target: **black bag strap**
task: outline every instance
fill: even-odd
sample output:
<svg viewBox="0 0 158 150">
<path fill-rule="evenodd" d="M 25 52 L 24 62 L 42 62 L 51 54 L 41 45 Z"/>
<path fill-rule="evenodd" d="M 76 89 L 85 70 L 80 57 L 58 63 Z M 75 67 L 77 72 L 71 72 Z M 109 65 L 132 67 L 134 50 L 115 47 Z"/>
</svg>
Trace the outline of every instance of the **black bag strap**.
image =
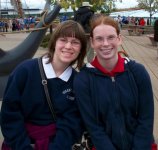
<svg viewBox="0 0 158 150">
<path fill-rule="evenodd" d="M 133 77 L 133 81 L 135 82 L 137 88 L 135 88 L 133 89 L 132 87 L 133 93 L 135 97 L 136 103 L 136 111 L 138 111 L 138 100 L 136 94 L 137 92 L 139 87 L 138 82 L 139 79 L 136 74 L 134 70 L 133 69 L 134 65 L 133 67 L 133 63 L 136 61 L 130 59 L 127 57 L 125 57 L 126 64 L 128 65 L 129 70 L 131 73 Z M 132 82 L 131 86 L 133 84 Z"/>
<path fill-rule="evenodd" d="M 42 62 L 42 57 L 40 57 L 39 59 L 38 57 L 38 62 L 40 73 L 42 80 L 42 84 L 44 88 L 45 93 L 47 101 L 49 107 L 54 120 L 55 122 L 56 120 L 56 114 L 53 106 L 54 106 L 50 98 L 50 97 L 47 85 L 47 79 L 45 78 Z"/>
</svg>

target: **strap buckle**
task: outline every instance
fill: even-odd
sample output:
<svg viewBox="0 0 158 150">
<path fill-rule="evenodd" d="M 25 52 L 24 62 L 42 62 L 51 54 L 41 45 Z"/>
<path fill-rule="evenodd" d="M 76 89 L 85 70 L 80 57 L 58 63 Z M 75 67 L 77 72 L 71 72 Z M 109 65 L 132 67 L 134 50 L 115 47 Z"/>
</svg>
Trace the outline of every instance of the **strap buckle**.
<svg viewBox="0 0 158 150">
<path fill-rule="evenodd" d="M 42 84 L 45 85 L 47 84 L 47 80 L 42 80 Z"/>
</svg>

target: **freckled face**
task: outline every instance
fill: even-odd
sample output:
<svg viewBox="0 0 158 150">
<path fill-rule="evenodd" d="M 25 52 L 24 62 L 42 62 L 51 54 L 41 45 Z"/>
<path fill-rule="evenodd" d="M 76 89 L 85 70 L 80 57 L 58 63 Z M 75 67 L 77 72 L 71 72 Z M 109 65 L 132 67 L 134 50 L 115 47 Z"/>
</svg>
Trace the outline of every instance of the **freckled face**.
<svg viewBox="0 0 158 150">
<path fill-rule="evenodd" d="M 91 44 L 92 48 L 96 51 L 97 57 L 101 61 L 112 59 L 113 59 L 117 58 L 118 52 L 118 46 L 122 43 L 121 36 L 119 35 L 117 35 L 116 29 L 113 27 L 109 25 L 106 25 L 102 24 L 94 28 L 93 33 L 93 38 L 91 38 Z"/>
</svg>

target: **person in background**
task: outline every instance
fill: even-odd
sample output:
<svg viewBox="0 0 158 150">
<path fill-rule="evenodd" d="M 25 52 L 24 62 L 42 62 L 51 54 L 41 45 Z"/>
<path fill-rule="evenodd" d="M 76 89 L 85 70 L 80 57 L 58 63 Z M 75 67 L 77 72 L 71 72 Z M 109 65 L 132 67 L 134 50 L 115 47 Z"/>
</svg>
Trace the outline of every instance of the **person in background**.
<svg viewBox="0 0 158 150">
<path fill-rule="evenodd" d="M 154 40 L 158 42 L 158 19 L 156 19 L 154 23 Z"/>
<path fill-rule="evenodd" d="M 153 27 L 156 20 L 156 17 L 155 17 L 151 19 L 151 24 Z"/>
<path fill-rule="evenodd" d="M 94 14 L 94 12 L 95 11 L 91 10 L 92 5 L 89 4 L 89 2 L 82 2 L 82 6 L 80 7 L 79 8 L 75 13 L 74 16 L 74 20 L 80 23 L 83 27 L 86 33 L 89 33 L 90 31 L 90 23 L 89 25 L 90 21 L 90 20 Z"/>
<path fill-rule="evenodd" d="M 145 26 L 146 22 L 144 18 L 140 18 L 139 25 L 141 26 Z"/>
<path fill-rule="evenodd" d="M 5 32 L 5 21 L 2 21 L 2 31 Z"/>
<path fill-rule="evenodd" d="M 60 22 L 62 22 L 68 20 L 68 16 L 65 14 L 64 13 L 61 17 Z"/>
<path fill-rule="evenodd" d="M 134 25 L 135 25 L 135 17 L 132 16 L 130 19 L 130 20 L 129 24 Z"/>
<path fill-rule="evenodd" d="M 87 40 L 89 41 L 90 25 L 90 21 L 94 16 L 94 11 L 90 8 L 93 6 L 88 3 L 90 2 L 82 2 L 82 6 L 78 8 L 79 9 L 75 12 L 74 16 L 74 20 L 80 23 L 84 29 L 86 33 Z M 88 62 L 93 59 L 94 55 L 94 51 L 89 47 L 89 43 L 88 41 L 87 52 L 87 60 Z"/>
<path fill-rule="evenodd" d="M 82 126 L 80 114 L 77 108 L 76 101 L 73 91 L 73 80 L 77 72 L 77 71 L 71 67 L 75 64 L 76 68 L 80 69 L 83 64 L 84 59 L 86 52 L 86 44 L 87 44 L 84 30 L 80 24 L 76 22 L 71 20 L 72 21 L 66 21 L 60 24 L 54 31 L 50 40 L 49 48 L 47 53 L 41 57 L 42 61 L 42 66 L 44 70 L 45 75 L 47 79 L 48 88 L 51 100 L 54 104 L 54 108 L 56 117 L 56 122 L 53 118 L 49 108 L 43 86 L 41 82 L 41 78 L 38 63 L 38 59 L 36 58 L 29 60 L 24 61 L 24 62 L 16 67 L 9 77 L 5 92 L 3 98 L 2 106 L 1 111 L 1 128 L 4 139 L 2 150 L 9 150 L 8 147 L 12 150 L 34 150 L 32 149 L 41 150 L 71 150 L 72 145 L 81 137 L 82 133 Z M 34 148 L 32 147 L 31 143 L 35 143 Z"/>
<path fill-rule="evenodd" d="M 4 21 L 5 31 L 6 32 L 8 32 L 9 24 L 8 26 L 8 21 Z"/>
<path fill-rule="evenodd" d="M 115 21 L 117 21 L 120 29 L 121 31 L 122 25 L 122 18 L 119 14 Z"/>
<path fill-rule="evenodd" d="M 4 31 L 2 29 L 2 21 L 0 19 L 0 32 Z"/>
<path fill-rule="evenodd" d="M 122 23 L 124 24 L 128 24 L 129 23 L 127 17 L 123 16 L 122 19 Z"/>
<path fill-rule="evenodd" d="M 157 58 L 158 56 L 158 19 L 155 19 L 154 26 L 154 41 L 156 41 L 157 45 Z"/>
<path fill-rule="evenodd" d="M 16 25 L 17 27 L 16 23 L 16 19 L 13 19 L 12 22 L 12 31 L 16 31 L 17 30 Z"/>
<path fill-rule="evenodd" d="M 142 18 L 144 17 L 140 18 L 139 25 L 141 26 L 140 29 L 142 29 L 142 34 L 144 34 L 144 30 L 143 32 L 144 28 L 145 24 L 146 26 L 146 22 L 144 18 Z"/>
<path fill-rule="evenodd" d="M 120 33 L 120 29 L 117 22 L 113 18 L 101 15 L 95 19 L 91 21 L 91 30 L 90 34 L 91 46 L 96 53 L 96 57 L 91 63 L 87 63 L 81 70 L 74 80 L 74 88 L 77 101 L 83 120 L 85 124 L 86 128 L 90 135 L 93 143 L 96 150 L 150 150 L 153 140 L 153 131 L 154 109 L 154 104 L 152 88 L 150 77 L 147 71 L 143 65 L 133 60 L 131 60 L 122 56 L 118 53 L 118 48 L 122 42 L 122 38 Z"/>
<path fill-rule="evenodd" d="M 135 19 L 135 25 L 139 25 L 139 18 L 137 16 Z"/>
<path fill-rule="evenodd" d="M 147 18 L 147 23 L 145 24 L 150 25 L 150 20 L 151 19 Z"/>
</svg>

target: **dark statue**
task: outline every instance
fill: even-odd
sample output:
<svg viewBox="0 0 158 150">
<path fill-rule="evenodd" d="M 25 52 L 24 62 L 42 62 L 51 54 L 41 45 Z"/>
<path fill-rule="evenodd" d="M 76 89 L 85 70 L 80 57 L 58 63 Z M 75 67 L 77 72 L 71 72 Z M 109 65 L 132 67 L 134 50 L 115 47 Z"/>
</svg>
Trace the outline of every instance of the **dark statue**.
<svg viewBox="0 0 158 150">
<path fill-rule="evenodd" d="M 47 30 L 47 28 L 44 28 L 44 29 L 37 31 L 32 31 L 25 40 L 16 47 L 8 51 L 3 51 L 0 47 L 0 100 L 3 96 L 3 95 L 8 78 L 9 75 L 18 64 L 25 60 L 33 57 L 37 50 Z M 53 7 L 55 8 L 47 14 L 44 19 L 44 21 L 40 21 L 36 26 L 35 28 L 40 28 L 44 26 L 44 24 L 48 25 L 55 19 L 59 12 L 61 7 L 59 4 L 57 4 Z M 45 7 L 45 9 L 48 4 L 51 1 L 47 0 Z"/>
</svg>

